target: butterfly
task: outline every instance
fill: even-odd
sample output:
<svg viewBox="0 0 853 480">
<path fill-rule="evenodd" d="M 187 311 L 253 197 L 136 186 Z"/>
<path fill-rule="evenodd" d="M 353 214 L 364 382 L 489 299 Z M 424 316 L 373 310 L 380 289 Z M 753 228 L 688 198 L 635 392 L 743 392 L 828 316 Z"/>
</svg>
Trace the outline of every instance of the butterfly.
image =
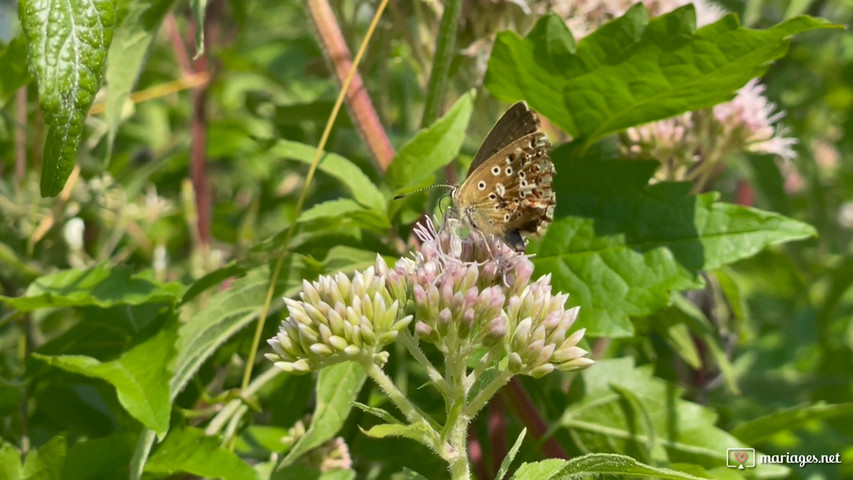
<svg viewBox="0 0 853 480">
<path fill-rule="evenodd" d="M 451 195 L 453 206 L 449 213 L 468 227 L 483 234 L 495 235 L 516 251 L 523 252 L 525 248 L 525 236 L 540 236 L 552 221 L 556 198 L 551 185 L 555 172 L 553 164 L 549 157 L 550 142 L 542 130 L 538 115 L 523 102 L 518 102 L 506 111 L 494 126 L 478 151 L 468 171 L 466 180 L 459 186 L 452 188 Z"/>
</svg>

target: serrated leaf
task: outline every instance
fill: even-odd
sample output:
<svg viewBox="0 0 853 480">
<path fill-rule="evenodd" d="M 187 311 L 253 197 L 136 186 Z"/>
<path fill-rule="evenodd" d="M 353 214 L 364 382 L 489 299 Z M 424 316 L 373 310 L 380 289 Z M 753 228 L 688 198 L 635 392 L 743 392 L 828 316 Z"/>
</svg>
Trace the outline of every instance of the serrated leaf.
<svg viewBox="0 0 853 480">
<path fill-rule="evenodd" d="M 368 208 L 384 211 L 386 207 L 386 201 L 384 196 L 377 188 L 372 180 L 358 167 L 347 159 L 337 154 L 326 152 L 321 159 L 317 169 L 331 176 L 339 181 L 345 186 L 356 201 Z M 299 161 L 310 165 L 316 153 L 316 147 L 296 142 L 281 140 L 273 144 L 270 149 L 272 154 Z"/>
<path fill-rule="evenodd" d="M 205 360 L 224 342 L 247 325 L 258 316 L 269 286 L 269 267 L 263 266 L 249 270 L 245 276 L 234 281 L 227 290 L 211 297 L 207 306 L 179 328 L 179 353 L 174 374 L 171 381 L 171 390 L 174 398 L 185 386 Z"/>
<path fill-rule="evenodd" d="M 853 403 L 831 404 L 818 403 L 811 405 L 802 405 L 782 410 L 763 416 L 742 424 L 732 430 L 732 434 L 747 444 L 753 444 L 764 441 L 768 438 L 782 432 L 793 430 L 810 422 L 833 420 L 839 418 L 853 419 Z"/>
<path fill-rule="evenodd" d="M 33 353 L 33 357 L 67 371 L 106 381 L 115 387 L 119 401 L 129 414 L 154 431 L 162 438 L 168 430 L 171 407 L 171 400 L 168 380 L 171 376 L 170 366 L 175 356 L 178 322 L 176 318 L 167 321 L 154 336 L 128 350 L 115 360 L 103 362 L 91 357 L 82 355 L 69 355 L 49 356 Z"/>
<path fill-rule="evenodd" d="M 105 308 L 121 305 L 140 305 L 145 303 L 166 302 L 175 302 L 183 295 L 184 287 L 176 282 L 162 283 L 152 279 L 149 272 L 134 274 L 129 266 L 115 266 L 101 264 L 88 269 L 70 269 L 40 277 L 32 282 L 22 297 L 10 297 L 0 296 L 0 301 L 23 311 L 30 311 L 42 308 L 53 308 L 69 306 L 94 306 Z"/>
<path fill-rule="evenodd" d="M 564 149 L 556 149 L 551 154 L 561 169 L 572 173 L 556 177 L 555 189 L 560 200 L 557 206 L 558 218 L 540 241 L 531 243 L 530 253 L 536 253 L 533 262 L 540 273 L 551 273 L 555 289 L 570 293 L 569 303 L 581 306 L 580 317 L 590 336 L 626 336 L 633 332 L 628 316 L 647 316 L 669 304 L 671 291 L 696 288 L 702 285 L 699 271 L 715 268 L 755 254 L 769 245 L 814 236 L 816 231 L 811 226 L 770 212 L 718 202 L 714 193 L 691 196 L 687 183 L 661 183 L 645 187 L 632 187 L 640 170 L 629 161 L 593 161 L 568 159 Z"/>
<path fill-rule="evenodd" d="M 61 478 L 62 471 L 66 458 L 67 442 L 63 436 L 56 436 L 34 451 L 31 451 L 24 462 L 22 471 L 21 480 L 55 480 Z"/>
<path fill-rule="evenodd" d="M 473 110 L 474 92 L 472 91 L 460 97 L 444 116 L 428 127 L 419 132 L 398 151 L 387 170 L 385 180 L 392 191 L 398 191 L 403 188 L 421 183 L 431 178 L 437 170 L 449 164 L 458 154 L 465 136 L 465 130 L 469 122 Z"/>
<path fill-rule="evenodd" d="M 29 67 L 38 83 L 40 105 L 47 125 L 41 177 L 41 195 L 50 197 L 58 195 L 62 189 L 75 164 L 77 149 L 83 130 L 84 121 L 103 80 L 103 71 L 112 38 L 116 13 L 116 0 L 80 0 L 54 3 L 50 0 L 21 0 L 19 12 L 23 28 L 29 42 Z"/>
<path fill-rule="evenodd" d="M 787 53 L 789 36 L 806 31 L 834 27 L 825 21 L 808 17 L 793 18 L 766 30 L 752 30 L 740 27 L 734 15 L 729 15 L 714 23 L 696 31 L 694 7 L 690 4 L 649 20 L 642 4 L 637 4 L 626 12 L 624 16 L 603 26 L 585 38 L 573 49 L 574 42 L 568 30 L 554 27 L 561 20 L 553 15 L 543 16 L 525 39 L 510 31 L 498 34 L 489 62 L 484 84 L 493 95 L 508 102 L 526 99 L 532 107 L 575 137 L 581 138 L 588 144 L 605 135 L 636 125 L 711 106 L 731 99 L 739 88 L 752 78 L 762 75 L 769 63 Z"/>
<path fill-rule="evenodd" d="M 619 477 L 648 477 L 661 479 L 682 480 L 700 480 L 712 477 L 706 476 L 700 477 L 668 468 L 657 467 L 644 464 L 628 456 L 613 454 L 590 454 L 570 460 L 559 460 L 553 459 L 540 462 L 524 464 L 511 479 L 516 480 L 550 480 L 584 478 L 599 475 L 605 475 Z"/>
<path fill-rule="evenodd" d="M 203 430 L 191 427 L 175 426 L 163 442 L 151 456 L 145 467 L 146 473 L 171 475 L 180 472 L 184 472 L 203 477 L 220 478 L 227 480 L 258 480 L 259 476 L 253 468 L 244 462 L 234 453 L 220 446 L 220 440 L 215 437 L 205 435 Z"/>
<path fill-rule="evenodd" d="M 527 429 L 523 428 L 506 457 L 502 461 L 498 471 L 495 477 L 495 480 L 502 480 L 509 470 L 513 460 L 517 454 L 523 442 Z"/>
<path fill-rule="evenodd" d="M 329 440 L 339 431 L 353 406 L 353 402 L 360 390 L 366 378 L 366 374 L 362 368 L 353 362 L 347 362 L 323 368 L 320 373 L 317 384 L 317 404 L 314 411 L 311 424 L 306 433 L 289 452 L 281 463 L 280 468 L 288 466 L 305 453 Z"/>
<path fill-rule="evenodd" d="M 19 35 L 4 46 L 0 48 L 0 65 L 3 65 L 3 72 L 0 76 L 0 107 L 3 107 L 10 98 L 14 95 L 17 90 L 26 85 L 31 80 L 26 65 L 28 47 L 25 35 Z"/>
<path fill-rule="evenodd" d="M 150 47 L 163 21 L 175 0 L 118 0 L 118 7 L 120 22 L 116 27 L 109 53 L 105 75 L 107 94 L 105 110 L 105 120 L 109 129 L 107 140 L 108 151 L 110 151 L 122 119 L 122 112 L 144 64 Z"/>
<path fill-rule="evenodd" d="M 638 444 L 647 445 L 654 441 L 655 447 L 664 449 L 671 463 L 685 463 L 698 465 L 704 468 L 714 468 L 726 463 L 726 448 L 744 446 L 741 441 L 715 426 L 717 419 L 716 413 L 706 407 L 681 399 L 682 389 L 652 375 L 652 364 L 636 367 L 632 358 L 597 361 L 594 368 L 581 372 L 583 397 L 569 405 L 559 422 L 562 427 L 570 430 L 573 437 L 593 451 L 625 453 L 634 449 Z M 615 392 L 613 386 L 618 386 L 622 392 L 630 391 L 648 414 L 648 421 L 638 421 L 633 410 L 626 410 L 622 395 Z M 765 465 L 763 469 L 767 476 L 785 474 L 788 470 L 785 466 Z"/>
</svg>

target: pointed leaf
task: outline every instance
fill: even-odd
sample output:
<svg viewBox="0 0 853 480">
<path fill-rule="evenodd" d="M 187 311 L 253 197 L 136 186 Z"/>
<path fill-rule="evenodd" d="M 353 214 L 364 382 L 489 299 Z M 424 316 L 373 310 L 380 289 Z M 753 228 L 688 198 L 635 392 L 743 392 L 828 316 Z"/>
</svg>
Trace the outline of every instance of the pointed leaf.
<svg viewBox="0 0 853 480">
<path fill-rule="evenodd" d="M 700 477 L 668 468 L 655 467 L 641 463 L 628 456 L 613 454 L 591 454 L 565 461 L 553 459 L 535 463 L 524 464 L 511 479 L 516 480 L 547 480 L 585 478 L 600 475 L 605 475 L 619 477 L 648 477 L 660 479 L 683 480 L 699 480 L 713 477 L 707 476 Z"/>
<path fill-rule="evenodd" d="M 30 68 L 38 82 L 40 103 L 48 129 L 45 142 L 41 183 L 41 196 L 55 196 L 60 193 L 75 164 L 77 149 L 83 130 L 84 121 L 103 80 L 103 72 L 107 54 L 112 38 L 116 12 L 116 0 L 79 0 L 63 2 L 54 2 L 50 0 L 20 0 L 20 15 L 23 28 L 29 42 L 29 60 Z"/>
<path fill-rule="evenodd" d="M 180 298 L 185 288 L 177 282 L 163 283 L 151 279 L 150 272 L 134 274 L 129 266 L 115 266 L 101 264 L 85 270 L 77 269 L 66 270 L 40 277 L 29 285 L 25 294 L 20 297 L 10 297 L 0 296 L 0 301 L 23 311 L 30 311 L 42 308 L 52 308 L 70 306 L 94 306 L 105 308 L 121 305 L 139 305 L 147 303 L 174 302 Z"/>
<path fill-rule="evenodd" d="M 171 376 L 170 365 L 174 359 L 178 324 L 177 319 L 170 319 L 154 336 L 128 350 L 116 360 L 103 362 L 91 357 L 80 355 L 47 356 L 34 353 L 33 357 L 70 372 L 105 380 L 116 388 L 119 402 L 131 415 L 147 427 L 155 431 L 162 438 L 168 429 L 171 410 L 171 401 L 168 380 Z"/>
<path fill-rule="evenodd" d="M 306 433 L 290 451 L 282 462 L 280 467 L 285 467 L 310 450 L 322 444 L 333 437 L 339 431 L 353 406 L 353 402 L 360 390 L 366 378 L 366 374 L 362 368 L 353 362 L 347 362 L 323 368 L 320 373 L 317 385 L 317 404 L 312 417 L 312 422 Z"/>
<path fill-rule="evenodd" d="M 444 116 L 428 127 L 422 130 L 398 151 L 386 173 L 386 182 L 394 192 L 405 187 L 419 184 L 432 177 L 435 171 L 447 165 L 454 160 L 460 149 L 465 136 L 465 130 L 470 120 L 473 108 L 474 95 L 473 91 L 460 97 Z"/>
<path fill-rule="evenodd" d="M 495 477 L 495 480 L 502 480 L 509 470 L 513 460 L 517 454 L 523 442 L 526 432 L 526 427 L 520 433 L 514 444 L 506 456 L 502 461 L 498 471 Z"/>
</svg>

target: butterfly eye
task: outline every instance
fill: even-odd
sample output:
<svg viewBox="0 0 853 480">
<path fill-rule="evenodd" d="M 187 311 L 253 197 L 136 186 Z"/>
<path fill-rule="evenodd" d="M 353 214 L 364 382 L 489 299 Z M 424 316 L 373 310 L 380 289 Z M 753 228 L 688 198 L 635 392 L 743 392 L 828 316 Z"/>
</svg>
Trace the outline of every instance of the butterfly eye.
<svg viewBox="0 0 853 480">
<path fill-rule="evenodd" d="M 505 173 L 507 176 L 511 175 L 513 171 L 511 167 L 507 166 L 509 167 L 506 167 Z"/>
<path fill-rule="evenodd" d="M 486 186 L 486 182 L 485 181 L 481 181 L 478 183 L 478 187 L 481 191 L 485 190 Z"/>
</svg>

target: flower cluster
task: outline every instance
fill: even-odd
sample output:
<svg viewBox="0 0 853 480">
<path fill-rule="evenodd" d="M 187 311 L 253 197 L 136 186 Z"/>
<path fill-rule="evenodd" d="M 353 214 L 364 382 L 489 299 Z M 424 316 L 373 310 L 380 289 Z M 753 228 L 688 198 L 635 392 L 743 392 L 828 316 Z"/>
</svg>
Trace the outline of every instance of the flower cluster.
<svg viewBox="0 0 853 480">
<path fill-rule="evenodd" d="M 408 325 L 413 317 L 404 315 L 401 302 L 391 292 L 406 292 L 401 278 L 395 279 L 387 275 L 377 275 L 376 271 L 387 272 L 389 268 L 379 256 L 375 265 L 363 272 L 356 272 L 351 281 L 343 272 L 332 276 L 322 276 L 315 282 L 304 281 L 300 296 L 301 300 L 285 299 L 289 315 L 282 323 L 278 334 L 268 341 L 274 350 L 265 356 L 280 368 L 290 373 L 306 373 L 332 364 L 354 359 L 365 358 L 383 365 L 389 355 L 381 349 L 395 340 L 399 332 Z"/>
<path fill-rule="evenodd" d="M 594 363 L 578 345 L 584 334 L 584 328 L 568 335 L 577 317 L 578 308 L 565 309 L 568 294 L 551 295 L 550 275 L 531 283 L 533 264 L 527 256 L 517 253 L 495 238 L 476 233 L 462 239 L 451 227 L 436 232 L 431 222 L 415 228 L 423 244 L 413 259 L 400 259 L 391 271 L 380 257 L 374 266 L 350 279 L 341 273 L 312 282 L 304 282 L 301 300 L 286 299 L 289 314 L 276 337 L 270 340 L 274 352 L 266 356 L 288 372 L 305 373 L 324 366 L 365 355 L 381 365 L 387 360 L 387 353 L 381 351 L 414 317 L 406 314 L 407 305 L 412 305 L 415 321 L 414 331 L 419 339 L 433 344 L 447 357 L 462 359 L 481 348 L 491 349 L 498 359 L 506 357 L 511 373 L 540 376 L 557 369 L 568 371 L 586 367 Z"/>
</svg>

